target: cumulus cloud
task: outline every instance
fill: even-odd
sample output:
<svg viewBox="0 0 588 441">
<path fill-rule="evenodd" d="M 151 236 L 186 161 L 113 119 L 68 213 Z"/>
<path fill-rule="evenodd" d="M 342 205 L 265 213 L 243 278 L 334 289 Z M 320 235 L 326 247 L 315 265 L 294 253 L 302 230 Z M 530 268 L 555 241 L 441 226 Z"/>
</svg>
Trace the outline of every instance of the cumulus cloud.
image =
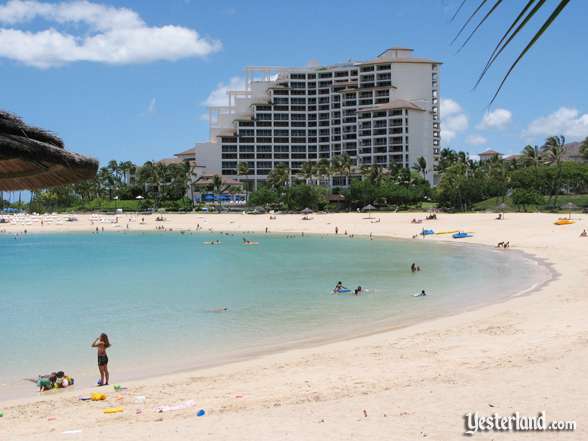
<svg viewBox="0 0 588 441">
<path fill-rule="evenodd" d="M 527 128 L 523 132 L 523 138 L 547 137 L 555 135 L 563 135 L 570 140 L 579 140 L 588 137 L 588 113 L 581 114 L 576 108 L 561 107 L 556 111 L 546 116 L 538 118 L 531 122 Z"/>
<path fill-rule="evenodd" d="M 487 144 L 487 139 L 481 135 L 475 134 L 467 137 L 466 142 L 471 145 L 483 145 Z"/>
<path fill-rule="evenodd" d="M 229 104 L 228 93 L 229 90 L 245 90 L 246 83 L 245 85 L 246 80 L 241 77 L 235 76 L 231 78 L 227 84 L 223 82 L 219 82 L 216 87 L 209 95 L 202 105 L 211 106 L 226 106 Z"/>
<path fill-rule="evenodd" d="M 447 99 L 441 99 L 440 105 L 441 119 L 441 138 L 444 145 L 453 140 L 459 132 L 465 131 L 469 125 L 468 119 L 459 103 L 449 98 Z"/>
<path fill-rule="evenodd" d="M 39 68 L 48 68 L 81 61 L 115 64 L 143 63 L 161 60 L 171 61 L 189 57 L 204 57 L 221 49 L 222 45 L 219 41 L 202 37 L 193 29 L 172 25 L 157 27 L 148 26 L 136 12 L 127 8 L 118 8 L 84 0 L 55 3 L 47 3 L 35 0 L 10 0 L 0 8 L 0 56 L 14 60 Z M 60 31 L 52 27 L 37 31 L 29 31 L 15 28 L 15 25 L 22 25 L 37 19 L 41 19 L 63 26 L 70 25 L 83 25 L 87 28 L 75 35 L 64 30 Z M 73 28 L 79 30 L 79 26 Z"/>
<path fill-rule="evenodd" d="M 512 112 L 506 109 L 498 108 L 490 112 L 486 112 L 481 121 L 477 127 L 480 129 L 503 129 L 511 122 L 512 118 Z"/>
</svg>

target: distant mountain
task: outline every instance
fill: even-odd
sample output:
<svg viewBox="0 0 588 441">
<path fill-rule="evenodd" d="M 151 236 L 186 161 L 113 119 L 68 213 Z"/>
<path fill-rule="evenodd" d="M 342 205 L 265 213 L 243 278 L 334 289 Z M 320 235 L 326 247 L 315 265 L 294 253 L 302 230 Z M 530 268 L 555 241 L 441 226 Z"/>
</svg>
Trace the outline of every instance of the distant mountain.
<svg viewBox="0 0 588 441">
<path fill-rule="evenodd" d="M 580 151 L 581 142 L 574 142 L 565 144 L 566 151 L 563 155 L 563 160 L 567 161 L 584 162 L 588 162 L 582 155 Z"/>
</svg>

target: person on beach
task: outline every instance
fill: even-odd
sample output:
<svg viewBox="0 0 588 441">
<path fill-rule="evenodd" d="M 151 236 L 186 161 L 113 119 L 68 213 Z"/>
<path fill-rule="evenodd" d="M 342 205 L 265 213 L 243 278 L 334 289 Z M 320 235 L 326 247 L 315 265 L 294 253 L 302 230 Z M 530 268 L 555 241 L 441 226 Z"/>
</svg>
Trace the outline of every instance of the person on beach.
<svg viewBox="0 0 588 441">
<path fill-rule="evenodd" d="M 588 237 L 588 233 L 585 228 L 580 235 L 580 237 Z"/>
<path fill-rule="evenodd" d="M 100 374 L 100 380 L 98 384 L 99 386 L 103 386 L 108 385 L 109 381 L 108 361 L 108 357 L 106 351 L 110 346 L 109 340 L 107 334 L 103 333 L 92 343 L 91 347 L 97 348 L 97 356 L 98 366 Z"/>
</svg>

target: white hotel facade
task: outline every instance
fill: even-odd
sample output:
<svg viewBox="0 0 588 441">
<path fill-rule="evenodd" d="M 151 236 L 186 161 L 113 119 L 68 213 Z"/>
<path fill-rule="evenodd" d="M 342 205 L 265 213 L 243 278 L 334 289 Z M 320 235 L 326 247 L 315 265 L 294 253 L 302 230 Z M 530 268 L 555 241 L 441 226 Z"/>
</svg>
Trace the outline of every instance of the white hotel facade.
<svg viewBox="0 0 588 441">
<path fill-rule="evenodd" d="M 297 68 L 267 67 L 247 67 L 245 89 L 228 91 L 228 106 L 209 107 L 210 141 L 195 145 L 196 162 L 208 173 L 220 173 L 224 176 L 254 182 L 256 186 L 265 180 L 270 171 L 279 164 L 286 164 L 294 178 L 305 162 L 317 162 L 324 158 L 329 160 L 337 155 L 348 154 L 357 168 L 368 165 L 411 167 L 421 155 L 426 159 L 427 167 L 426 177 L 432 184 L 436 183 L 434 169 L 438 159 L 440 140 L 439 81 L 440 61 L 414 57 L 412 49 L 390 48 L 371 60 L 326 66 Z M 238 165 L 243 162 L 247 164 L 251 175 L 238 176 Z M 344 183 L 344 179 L 333 177 L 331 184 L 337 186 Z"/>
</svg>

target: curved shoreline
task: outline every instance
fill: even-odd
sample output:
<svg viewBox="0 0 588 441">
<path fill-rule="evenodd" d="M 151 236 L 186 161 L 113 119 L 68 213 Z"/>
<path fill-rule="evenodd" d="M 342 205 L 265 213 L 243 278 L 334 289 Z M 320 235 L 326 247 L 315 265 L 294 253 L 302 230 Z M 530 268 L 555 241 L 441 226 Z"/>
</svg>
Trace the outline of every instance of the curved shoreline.
<svg viewBox="0 0 588 441">
<path fill-rule="evenodd" d="M 463 413 L 478 411 L 482 414 L 510 415 L 514 410 L 530 416 L 543 409 L 550 418 L 571 419 L 577 422 L 576 432 L 564 436 L 570 439 L 588 438 L 588 381 L 577 375 L 577 367 L 588 365 L 588 324 L 585 318 L 588 302 L 583 289 L 588 279 L 588 243 L 577 236 L 588 220 L 587 215 L 578 215 L 576 227 L 553 227 L 554 214 L 511 214 L 506 221 L 496 222 L 493 214 L 445 215 L 433 225 L 441 230 L 466 229 L 477 233 L 459 246 L 474 244 L 491 246 L 507 238 L 513 247 L 549 268 L 550 280 L 519 296 L 451 316 L 438 318 L 387 332 L 305 348 L 284 351 L 219 366 L 151 378 L 126 384 L 130 389 L 120 396 L 126 412 L 117 417 L 103 415 L 101 409 L 111 403 L 79 404 L 79 390 L 3 404 L 5 415 L 0 421 L 0 428 L 11 439 L 63 439 L 62 430 L 81 429 L 84 437 L 130 440 L 158 439 L 181 440 L 208 433 L 208 439 L 239 439 L 274 440 L 295 437 L 308 440 L 339 439 L 440 439 L 463 439 Z M 355 234 L 408 238 L 416 231 L 410 220 L 419 214 L 382 214 L 382 224 L 367 225 L 355 214 L 319 215 L 311 222 L 299 222 L 299 215 L 283 216 L 269 223 L 265 217 L 233 215 L 207 215 L 204 222 L 183 214 L 181 220 L 170 216 L 169 226 L 193 228 L 197 221 L 218 231 L 244 230 L 262 232 L 267 224 L 273 232 L 329 234 L 336 225 Z M 207 411 L 206 419 L 195 418 L 190 410 L 161 415 L 151 411 L 155 405 L 176 403 L 193 398 Z M 146 395 L 148 404 L 141 406 L 132 402 L 135 395 Z M 541 439 L 560 439 L 557 433 L 543 433 Z M 56 414 L 68 417 L 48 422 L 47 418 Z M 436 237 L 433 241 L 452 242 L 446 238 Z"/>
<path fill-rule="evenodd" d="M 523 250 L 511 249 L 507 252 L 516 254 L 518 259 L 524 259 L 548 270 L 549 275 L 531 286 L 499 296 L 494 296 L 488 301 L 476 304 L 464 305 L 457 311 L 438 311 L 419 317 L 392 322 L 384 319 L 378 320 L 379 326 L 355 327 L 353 337 L 346 336 L 340 331 L 330 331 L 330 336 L 314 336 L 298 339 L 292 339 L 280 344 L 271 344 L 256 348 L 219 355 L 214 359 L 156 373 L 134 374 L 127 378 L 121 379 L 126 383 L 135 383 L 140 381 L 161 379 L 176 374 L 185 374 L 206 369 L 217 368 L 236 363 L 245 362 L 268 356 L 300 350 L 316 350 L 324 346 L 342 342 L 352 342 L 353 340 L 396 331 L 421 324 L 478 310 L 494 305 L 505 303 L 515 298 L 533 294 L 560 276 L 552 264 L 548 261 Z M 430 241 L 427 245 L 443 247 L 461 247 L 476 248 L 485 253 L 500 253 L 497 249 L 488 245 L 473 243 L 460 243 L 444 241 Z M 47 394 L 38 394 L 33 396 L 22 396 L 5 399 L 0 398 L 0 404 L 7 404 L 39 398 L 46 398 Z M 372 236 L 374 240 L 411 242 L 411 239 L 387 235 Z M 85 231 L 52 231 L 45 234 L 95 234 L 91 231 Z M 247 234 L 264 235 L 259 231 L 232 230 L 236 235 Z M 335 237 L 335 233 L 307 233 L 307 236 L 324 236 Z M 86 386 L 80 389 L 74 387 L 70 390 L 80 393 L 94 389 L 90 386 Z M 146 231 L 142 234 L 152 234 L 163 235 L 171 232 L 153 231 Z M 354 237 L 360 240 L 370 240 L 369 236 L 363 235 L 358 235 Z M 294 234 L 294 232 L 280 232 L 268 234 L 274 236 L 288 234 Z M 106 232 L 106 234 L 125 233 L 125 230 Z M 54 391 L 55 395 L 66 391 Z M 37 231 L 30 234 L 38 234 L 41 232 Z M 152 372 L 160 369 L 152 368 Z M 131 235 L 139 232 L 130 232 Z M 174 231 L 176 235 L 180 231 Z"/>
</svg>

